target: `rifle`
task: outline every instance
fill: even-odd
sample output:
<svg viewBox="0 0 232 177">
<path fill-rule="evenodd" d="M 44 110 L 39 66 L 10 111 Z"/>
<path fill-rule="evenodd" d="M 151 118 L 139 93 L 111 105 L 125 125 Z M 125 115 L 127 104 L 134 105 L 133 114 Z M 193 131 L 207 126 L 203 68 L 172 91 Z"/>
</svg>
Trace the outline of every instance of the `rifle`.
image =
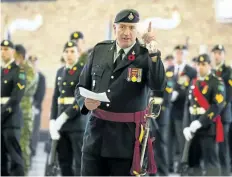
<svg viewBox="0 0 232 177">
<path fill-rule="evenodd" d="M 45 176 L 57 176 L 59 172 L 59 168 L 57 158 L 56 147 L 57 149 L 57 140 L 52 140 L 51 149 L 49 154 L 48 155 L 46 164 L 45 169 Z"/>
<path fill-rule="evenodd" d="M 189 151 L 192 140 L 192 139 L 188 141 L 185 141 L 184 150 L 182 156 L 181 161 L 178 172 L 179 172 L 181 176 L 188 176 L 189 165 L 188 164 L 189 160 L 188 162 L 189 155 Z"/>
</svg>

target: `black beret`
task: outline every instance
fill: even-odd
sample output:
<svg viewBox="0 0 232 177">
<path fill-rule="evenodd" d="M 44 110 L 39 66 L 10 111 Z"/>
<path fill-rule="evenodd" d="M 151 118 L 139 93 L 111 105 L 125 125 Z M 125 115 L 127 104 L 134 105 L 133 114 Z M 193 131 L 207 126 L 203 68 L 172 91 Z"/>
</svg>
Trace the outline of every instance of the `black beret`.
<svg viewBox="0 0 232 177">
<path fill-rule="evenodd" d="M 216 51 L 217 50 L 221 51 L 225 51 L 225 49 L 223 45 L 216 45 L 212 48 L 212 52 Z"/>
<path fill-rule="evenodd" d="M 72 41 L 68 41 L 64 46 L 63 52 L 66 48 L 74 47 L 78 47 L 77 46 L 76 42 L 75 42 L 71 40 Z"/>
<path fill-rule="evenodd" d="M 164 60 L 165 61 L 169 60 L 173 60 L 174 59 L 173 55 L 167 55 Z"/>
<path fill-rule="evenodd" d="M 118 23 L 122 22 L 129 23 L 135 23 L 139 22 L 139 14 L 136 10 L 132 9 L 126 9 L 121 11 L 116 15 L 114 23 Z"/>
<path fill-rule="evenodd" d="M 26 54 L 26 50 L 24 46 L 22 44 L 19 44 L 15 45 L 15 51 L 19 54 L 21 54 L 25 59 Z"/>
<path fill-rule="evenodd" d="M 202 62 L 206 62 L 210 63 L 211 62 L 210 57 L 208 54 L 202 54 L 198 56 L 196 62 L 198 63 Z"/>
<path fill-rule="evenodd" d="M 1 42 L 1 46 L 9 47 L 13 49 L 14 49 L 14 44 L 9 40 L 4 40 Z"/>
<path fill-rule="evenodd" d="M 79 31 L 77 31 L 73 32 L 70 36 L 70 40 L 74 40 L 83 39 L 84 37 L 83 33 Z"/>
<path fill-rule="evenodd" d="M 175 46 L 174 50 L 187 50 L 188 49 L 186 45 L 179 45 Z"/>
</svg>

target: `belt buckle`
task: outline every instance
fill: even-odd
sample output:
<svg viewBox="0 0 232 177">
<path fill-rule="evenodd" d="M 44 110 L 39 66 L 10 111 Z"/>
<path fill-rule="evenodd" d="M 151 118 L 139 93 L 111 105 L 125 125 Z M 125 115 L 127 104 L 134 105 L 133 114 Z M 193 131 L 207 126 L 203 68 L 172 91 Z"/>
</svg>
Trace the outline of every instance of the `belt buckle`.
<svg viewBox="0 0 232 177">
<path fill-rule="evenodd" d="M 59 104 L 64 104 L 64 98 L 59 98 Z"/>
</svg>

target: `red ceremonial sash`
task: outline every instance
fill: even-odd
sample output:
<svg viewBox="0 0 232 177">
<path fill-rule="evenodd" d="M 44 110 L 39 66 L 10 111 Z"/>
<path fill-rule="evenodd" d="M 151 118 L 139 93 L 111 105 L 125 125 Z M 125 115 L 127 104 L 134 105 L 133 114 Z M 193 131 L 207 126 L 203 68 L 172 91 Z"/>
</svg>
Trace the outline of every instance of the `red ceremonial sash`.
<svg viewBox="0 0 232 177">
<path fill-rule="evenodd" d="M 203 95 L 199 89 L 196 84 L 197 79 L 194 79 L 193 82 L 194 87 L 193 92 L 194 97 L 198 98 L 197 99 L 197 103 L 206 110 L 208 110 L 210 106 L 210 105 L 207 100 Z M 222 116 L 218 115 L 212 120 L 216 123 L 216 142 L 223 142 L 224 140 L 224 138 L 223 125 L 221 121 L 221 117 Z"/>
</svg>

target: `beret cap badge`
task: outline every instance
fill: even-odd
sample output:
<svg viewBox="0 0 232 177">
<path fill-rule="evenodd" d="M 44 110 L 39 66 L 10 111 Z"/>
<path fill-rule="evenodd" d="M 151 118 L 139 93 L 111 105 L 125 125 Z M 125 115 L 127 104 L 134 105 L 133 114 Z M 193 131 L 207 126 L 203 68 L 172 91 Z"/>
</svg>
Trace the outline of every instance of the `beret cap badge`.
<svg viewBox="0 0 232 177">
<path fill-rule="evenodd" d="M 133 20 L 134 18 L 134 16 L 131 12 L 128 16 L 129 21 L 130 20 Z"/>
<path fill-rule="evenodd" d="M 4 45 L 7 45 L 5 46 L 9 45 L 9 42 L 8 41 L 4 41 Z"/>
<path fill-rule="evenodd" d="M 78 36 L 78 33 L 75 33 L 72 35 L 76 38 L 78 38 L 79 34 Z"/>
<path fill-rule="evenodd" d="M 68 46 L 70 47 L 74 45 L 73 44 L 72 42 L 68 42 Z"/>
</svg>

